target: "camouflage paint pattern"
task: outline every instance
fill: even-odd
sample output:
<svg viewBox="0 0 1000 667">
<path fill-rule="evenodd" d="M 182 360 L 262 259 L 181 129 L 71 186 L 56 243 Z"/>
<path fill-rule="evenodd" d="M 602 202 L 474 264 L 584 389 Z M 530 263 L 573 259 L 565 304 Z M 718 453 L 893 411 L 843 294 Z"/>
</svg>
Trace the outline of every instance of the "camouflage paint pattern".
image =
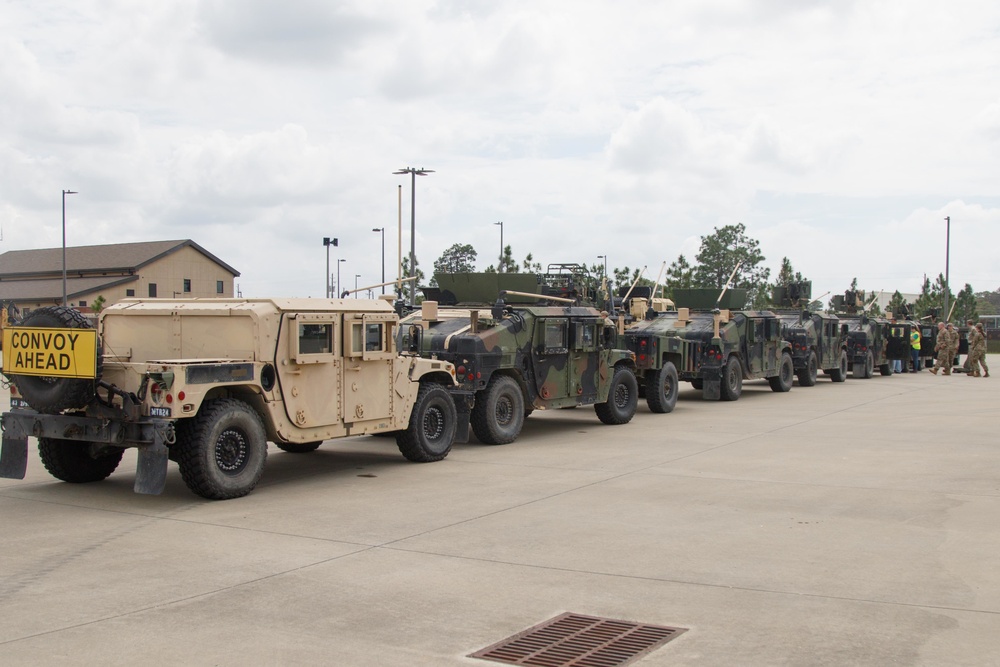
<svg viewBox="0 0 1000 667">
<path fill-rule="evenodd" d="M 847 347 L 847 336 L 842 332 L 841 321 L 836 315 L 817 313 L 799 310 L 780 310 L 775 312 L 781 321 L 783 339 L 789 342 L 795 370 L 799 371 L 807 368 L 810 352 L 815 352 L 817 357 L 817 368 L 826 372 L 839 367 L 841 353 Z"/>
<path fill-rule="evenodd" d="M 507 375 L 516 380 L 522 391 L 526 406 L 543 409 L 600 403 L 607 401 L 615 365 L 623 363 L 634 369 L 633 354 L 620 347 L 614 324 L 594 308 L 579 306 L 534 306 L 517 304 L 506 306 L 498 319 L 487 308 L 442 308 L 436 321 L 426 322 L 420 312 L 411 313 L 401 321 L 398 334 L 400 349 L 427 358 L 453 361 L 457 369 L 459 385 L 453 391 L 476 393 L 485 390 L 494 374 Z M 472 324 L 472 312 L 479 316 L 474 332 Z"/>
</svg>

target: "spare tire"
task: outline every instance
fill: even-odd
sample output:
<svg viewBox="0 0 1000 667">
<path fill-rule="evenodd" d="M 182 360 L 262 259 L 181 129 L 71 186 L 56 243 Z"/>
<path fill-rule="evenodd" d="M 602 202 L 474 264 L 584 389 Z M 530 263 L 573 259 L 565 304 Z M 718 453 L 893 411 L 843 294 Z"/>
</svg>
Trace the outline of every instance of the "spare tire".
<svg viewBox="0 0 1000 667">
<path fill-rule="evenodd" d="M 67 410 L 85 407 L 96 395 L 96 387 L 101 375 L 103 362 L 100 341 L 98 341 L 96 375 L 94 379 L 65 378 L 12 374 L 11 377 L 26 402 L 35 410 L 45 413 L 56 413 Z M 21 327 L 93 329 L 89 321 L 78 311 L 70 307 L 56 306 L 40 308 L 32 311 L 15 325 Z"/>
</svg>

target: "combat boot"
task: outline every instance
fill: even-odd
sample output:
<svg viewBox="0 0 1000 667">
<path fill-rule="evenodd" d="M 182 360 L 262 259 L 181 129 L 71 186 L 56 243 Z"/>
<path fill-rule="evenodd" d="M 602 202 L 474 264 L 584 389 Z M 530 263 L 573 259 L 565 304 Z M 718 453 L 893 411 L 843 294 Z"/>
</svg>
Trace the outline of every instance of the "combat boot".
<svg viewBox="0 0 1000 667">
<path fill-rule="evenodd" d="M 934 367 L 930 369 L 930 371 L 931 373 L 937 375 L 938 371 L 938 367 Z"/>
</svg>

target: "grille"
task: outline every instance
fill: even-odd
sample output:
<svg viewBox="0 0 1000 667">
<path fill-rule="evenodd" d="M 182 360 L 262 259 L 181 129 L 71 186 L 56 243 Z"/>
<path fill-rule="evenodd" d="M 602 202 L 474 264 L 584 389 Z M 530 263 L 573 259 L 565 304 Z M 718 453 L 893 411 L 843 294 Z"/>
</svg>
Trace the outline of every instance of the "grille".
<svg viewBox="0 0 1000 667">
<path fill-rule="evenodd" d="M 539 667 L 617 667 L 629 664 L 685 632 L 685 628 L 652 625 L 570 613 L 565 613 L 474 653 L 470 657 L 513 665 L 527 665 Z"/>
</svg>

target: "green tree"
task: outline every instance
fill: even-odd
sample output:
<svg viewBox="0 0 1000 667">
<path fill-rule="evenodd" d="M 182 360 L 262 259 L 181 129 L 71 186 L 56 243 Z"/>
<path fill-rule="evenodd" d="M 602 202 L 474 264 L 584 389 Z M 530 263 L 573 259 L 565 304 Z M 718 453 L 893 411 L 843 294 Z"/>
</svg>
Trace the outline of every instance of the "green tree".
<svg viewBox="0 0 1000 667">
<path fill-rule="evenodd" d="M 909 307 L 901 293 L 897 290 L 893 294 L 891 299 L 887 307 L 887 311 L 892 313 L 897 318 L 902 319 L 903 315 L 909 311 Z"/>
<path fill-rule="evenodd" d="M 753 307 L 760 307 L 767 302 L 767 285 L 771 270 L 761 265 L 765 259 L 760 250 L 758 241 L 747 236 L 745 225 L 739 223 L 715 229 L 714 234 L 701 237 L 701 248 L 695 259 L 697 263 L 694 273 L 694 282 L 695 286 L 722 289 L 733 273 L 732 287 L 746 289 L 748 302 Z"/>
<path fill-rule="evenodd" d="M 520 270 L 518 263 L 514 260 L 511 245 L 507 245 L 503 248 L 504 252 L 499 266 L 497 270 L 503 273 L 518 273 Z"/>
<path fill-rule="evenodd" d="M 478 253 L 472 245 L 455 243 L 444 251 L 440 257 L 434 263 L 434 273 L 451 273 L 474 272 Z"/>
<path fill-rule="evenodd" d="M 966 283 L 964 287 L 958 294 L 955 301 L 955 306 L 951 320 L 963 326 L 967 320 L 971 320 L 975 322 L 979 319 L 975 294 L 970 284 Z"/>
<path fill-rule="evenodd" d="M 933 283 L 925 277 L 920 294 L 915 303 L 916 317 L 921 318 L 931 315 L 936 315 L 938 319 L 943 320 L 947 317 L 947 313 L 943 312 L 944 288 L 945 283 L 943 274 L 939 274 Z M 949 299 L 949 304 L 954 303 L 954 299 L 949 287 L 948 293 Z"/>
<path fill-rule="evenodd" d="M 977 310 L 981 315 L 995 315 L 1000 313 L 1000 290 L 992 292 L 986 291 L 975 293 Z"/>
<path fill-rule="evenodd" d="M 665 290 L 668 298 L 673 298 L 673 290 L 677 288 L 683 289 L 692 288 L 694 279 L 694 269 L 682 253 L 677 259 L 673 261 L 666 271 L 664 282 Z"/>
<path fill-rule="evenodd" d="M 411 292 L 415 295 L 414 303 L 418 303 L 422 302 L 423 298 L 419 293 L 419 286 L 424 280 L 425 276 L 423 272 L 419 267 L 419 261 L 414 255 L 414 261 L 416 281 L 412 281 L 404 282 L 396 286 L 395 291 L 398 299 L 402 300 L 409 303 Z M 410 272 L 409 256 L 403 257 L 402 268 L 402 274 L 404 278 L 409 276 Z"/>
<path fill-rule="evenodd" d="M 534 261 L 533 255 L 529 252 L 522 263 L 522 267 L 525 272 L 534 273 L 540 273 L 543 267 L 542 267 L 541 263 Z"/>
<path fill-rule="evenodd" d="M 106 303 L 106 299 L 102 295 L 98 295 L 90 305 L 91 309 L 95 314 L 99 314 L 103 309 Z"/>
</svg>

